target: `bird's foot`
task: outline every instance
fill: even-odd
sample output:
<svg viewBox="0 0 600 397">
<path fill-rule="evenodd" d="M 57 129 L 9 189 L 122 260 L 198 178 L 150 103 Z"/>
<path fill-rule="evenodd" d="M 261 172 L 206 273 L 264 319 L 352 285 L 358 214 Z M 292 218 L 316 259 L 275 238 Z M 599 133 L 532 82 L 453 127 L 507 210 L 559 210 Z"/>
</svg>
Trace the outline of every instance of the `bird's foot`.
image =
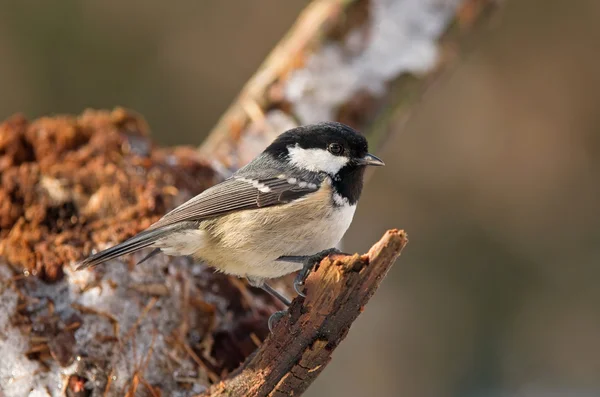
<svg viewBox="0 0 600 397">
<path fill-rule="evenodd" d="M 269 331 L 272 333 L 274 328 L 283 317 L 287 314 L 287 310 L 282 310 L 284 311 L 278 311 L 274 313 L 269 317 L 268 324 Z"/>
<path fill-rule="evenodd" d="M 284 305 L 289 307 L 291 305 L 291 301 L 285 296 L 265 282 L 259 287 L 261 288 L 275 298 L 283 303 Z"/>
<path fill-rule="evenodd" d="M 248 280 L 251 285 L 262 289 L 281 302 L 287 307 L 291 306 L 291 301 L 285 296 L 265 282 L 261 279 L 255 279 L 248 276 Z M 271 333 L 278 322 L 287 314 L 287 309 L 282 311 L 277 311 L 271 315 L 268 321 L 268 327 Z"/>
<path fill-rule="evenodd" d="M 324 250 L 316 254 L 308 256 L 282 256 L 277 260 L 291 262 L 299 262 L 303 263 L 303 267 L 299 272 L 296 277 L 293 285 L 295 290 L 300 296 L 305 297 L 305 295 L 302 289 L 307 278 L 316 264 L 320 263 L 324 258 L 332 254 L 341 254 L 341 251 L 335 248 Z"/>
</svg>

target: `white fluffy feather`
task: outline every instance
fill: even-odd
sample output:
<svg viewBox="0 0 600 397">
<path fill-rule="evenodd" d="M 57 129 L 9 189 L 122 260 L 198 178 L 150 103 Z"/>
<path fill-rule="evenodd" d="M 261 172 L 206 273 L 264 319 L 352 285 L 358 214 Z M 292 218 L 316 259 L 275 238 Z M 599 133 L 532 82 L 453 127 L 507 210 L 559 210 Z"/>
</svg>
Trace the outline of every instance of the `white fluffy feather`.
<svg viewBox="0 0 600 397">
<path fill-rule="evenodd" d="M 303 169 L 314 172 L 325 172 L 331 175 L 334 175 L 348 163 L 349 159 L 344 156 L 336 156 L 323 149 L 315 149 L 317 148 L 307 149 L 302 148 L 297 145 L 288 147 L 289 159 L 291 164 Z"/>
<path fill-rule="evenodd" d="M 157 241 L 153 246 L 156 247 L 161 248 L 162 252 L 171 256 L 180 256 L 191 255 L 200 250 L 202 250 L 206 243 L 206 232 L 200 229 L 185 229 L 167 236 Z"/>
</svg>

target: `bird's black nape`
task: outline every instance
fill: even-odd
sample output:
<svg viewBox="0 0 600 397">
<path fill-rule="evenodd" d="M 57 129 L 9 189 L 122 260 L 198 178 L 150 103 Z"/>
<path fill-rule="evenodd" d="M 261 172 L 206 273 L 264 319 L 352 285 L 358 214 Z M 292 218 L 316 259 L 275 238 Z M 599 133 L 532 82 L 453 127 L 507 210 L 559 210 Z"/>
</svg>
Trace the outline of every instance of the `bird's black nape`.
<svg viewBox="0 0 600 397">
<path fill-rule="evenodd" d="M 291 146 L 298 146 L 304 149 L 321 149 L 326 150 L 329 144 L 333 143 L 337 143 L 343 146 L 345 150 L 344 155 L 353 158 L 361 158 L 368 153 L 368 144 L 366 138 L 358 132 L 347 125 L 337 122 L 330 121 L 302 126 L 288 130 L 277 137 L 265 150 L 265 152 L 277 158 L 283 159 L 287 156 L 288 152 L 287 148 Z"/>
</svg>

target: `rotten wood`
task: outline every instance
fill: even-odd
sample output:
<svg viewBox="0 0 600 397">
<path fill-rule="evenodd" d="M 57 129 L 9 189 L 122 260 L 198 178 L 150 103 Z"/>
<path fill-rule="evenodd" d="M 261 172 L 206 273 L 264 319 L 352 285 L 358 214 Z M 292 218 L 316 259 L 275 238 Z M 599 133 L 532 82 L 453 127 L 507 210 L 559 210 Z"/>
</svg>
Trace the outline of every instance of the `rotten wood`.
<svg viewBox="0 0 600 397">
<path fill-rule="evenodd" d="M 293 301 L 288 313 L 275 327 L 272 333 L 242 367 L 225 380 L 215 385 L 199 397 L 243 396 L 249 397 L 301 395 L 316 378 L 330 361 L 333 351 L 346 336 L 351 325 L 374 293 L 408 241 L 404 231 L 390 230 L 364 255 L 337 255 L 324 259 L 306 280 L 307 298 L 297 298 Z"/>
<path fill-rule="evenodd" d="M 88 393 L 123 396 L 126 392 L 176 394 L 189 390 L 189 385 L 176 380 L 186 378 L 203 385 L 216 382 L 236 368 L 256 347 L 256 341 L 266 338 L 268 315 L 278 307 L 269 295 L 209 269 L 197 266 L 184 257 L 174 258 L 156 257 L 137 267 L 132 265 L 141 258 L 129 257 L 89 272 L 74 272 L 73 264 L 95 250 L 135 234 L 167 211 L 214 184 L 219 178 L 193 148 L 158 148 L 148 137 L 141 117 L 123 109 L 109 111 L 86 111 L 82 116 L 58 116 L 29 121 L 17 115 L 0 124 L 0 292 L 0 302 L 14 302 L 14 309 L 0 318 L 0 334 L 22 335 L 24 342 L 20 352 L 10 357 L 21 372 L 0 381 L 44 385 L 64 371 L 65 364 L 73 370 L 71 395 L 77 395 L 75 386 L 83 382 Z M 137 368 L 128 364 L 138 363 L 154 344 L 153 354 Z M 29 365 L 37 369 L 31 373 L 22 373 Z M 147 333 L 158 328 L 159 339 Z"/>
</svg>

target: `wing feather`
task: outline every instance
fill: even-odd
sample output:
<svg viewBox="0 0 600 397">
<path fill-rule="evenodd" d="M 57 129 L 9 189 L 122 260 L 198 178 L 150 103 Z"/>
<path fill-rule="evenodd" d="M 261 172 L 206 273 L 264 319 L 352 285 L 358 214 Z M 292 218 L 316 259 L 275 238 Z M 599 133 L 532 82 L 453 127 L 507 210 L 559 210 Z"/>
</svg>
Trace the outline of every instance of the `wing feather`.
<svg viewBox="0 0 600 397">
<path fill-rule="evenodd" d="M 235 211 L 255 209 L 275 205 L 284 204 L 319 190 L 319 185 L 315 183 L 304 183 L 296 178 L 296 183 L 290 183 L 287 179 L 274 177 L 260 180 L 255 180 L 233 177 L 206 190 L 168 213 L 150 228 L 153 229 L 166 226 L 185 221 L 199 221 Z"/>
</svg>

